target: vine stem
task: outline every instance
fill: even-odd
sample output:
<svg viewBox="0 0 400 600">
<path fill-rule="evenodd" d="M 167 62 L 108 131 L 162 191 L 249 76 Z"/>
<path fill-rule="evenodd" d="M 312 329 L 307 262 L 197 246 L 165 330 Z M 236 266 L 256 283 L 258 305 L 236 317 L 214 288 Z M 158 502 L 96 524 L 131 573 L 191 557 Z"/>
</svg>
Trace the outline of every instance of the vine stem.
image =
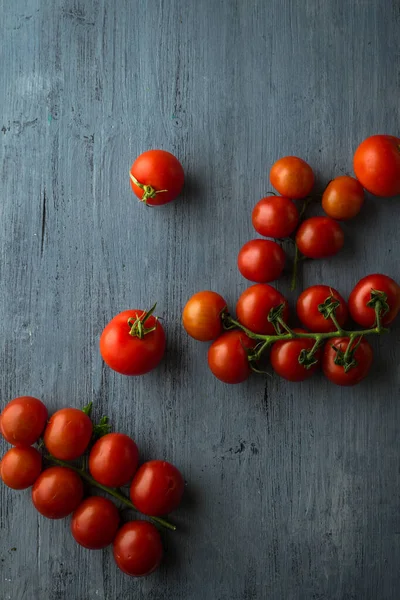
<svg viewBox="0 0 400 600">
<path fill-rule="evenodd" d="M 83 479 L 93 486 L 98 488 L 112 496 L 131 509 L 140 512 L 128 498 L 123 494 L 115 489 L 103 485 L 90 476 L 87 472 L 64 461 L 56 458 L 51 455 L 46 455 L 45 459 L 54 464 L 59 466 L 68 468 L 75 472 Z M 162 526 L 172 531 L 176 531 L 176 526 L 161 517 L 149 516 L 150 519 L 157 524 Z"/>
</svg>

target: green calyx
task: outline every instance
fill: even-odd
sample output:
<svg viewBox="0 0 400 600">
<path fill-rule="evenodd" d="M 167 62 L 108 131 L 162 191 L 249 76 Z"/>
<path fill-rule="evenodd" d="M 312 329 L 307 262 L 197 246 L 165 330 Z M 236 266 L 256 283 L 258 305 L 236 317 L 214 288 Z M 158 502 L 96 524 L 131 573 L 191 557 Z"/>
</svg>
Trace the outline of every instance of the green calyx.
<svg viewBox="0 0 400 600">
<path fill-rule="evenodd" d="M 157 326 L 157 317 L 156 320 L 156 324 L 152 327 L 148 328 L 144 327 L 146 322 L 153 313 L 156 307 L 156 302 L 149 311 L 145 311 L 140 317 L 138 316 L 134 317 L 130 317 L 127 322 L 130 329 L 129 334 L 133 337 L 138 337 L 139 339 L 143 339 L 145 335 L 146 335 L 156 330 Z"/>
<path fill-rule="evenodd" d="M 136 179 L 132 173 L 130 173 L 130 178 L 134 184 L 138 187 L 143 190 L 143 194 L 141 199 L 140 201 L 145 203 L 146 205 L 148 199 L 152 199 L 156 197 L 157 194 L 166 192 L 169 190 L 155 190 L 152 186 L 145 184 L 143 184 Z"/>
</svg>

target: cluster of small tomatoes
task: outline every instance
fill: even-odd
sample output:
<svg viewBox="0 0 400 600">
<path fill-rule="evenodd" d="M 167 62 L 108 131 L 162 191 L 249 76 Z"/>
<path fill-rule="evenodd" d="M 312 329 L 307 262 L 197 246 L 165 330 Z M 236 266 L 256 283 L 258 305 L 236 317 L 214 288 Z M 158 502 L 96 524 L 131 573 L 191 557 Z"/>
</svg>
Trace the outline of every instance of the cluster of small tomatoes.
<svg viewBox="0 0 400 600">
<path fill-rule="evenodd" d="M 146 462 L 139 466 L 139 450 L 133 439 L 123 433 L 107 433 L 96 440 L 96 429 L 87 411 L 74 408 L 64 408 L 54 413 L 48 421 L 48 410 L 41 400 L 28 396 L 16 398 L 6 405 L 0 416 L 0 430 L 5 440 L 14 446 L 3 456 L 0 465 L 0 475 L 4 483 L 11 488 L 21 490 L 32 486 L 31 495 L 33 505 L 40 514 L 50 519 L 60 519 L 72 515 L 70 525 L 72 534 L 77 543 L 88 549 L 102 549 L 112 544 L 116 564 L 125 573 L 132 576 L 144 576 L 154 571 L 160 564 L 163 554 L 163 546 L 160 534 L 156 526 L 147 520 L 133 520 L 121 524 L 120 512 L 114 502 L 103 496 L 87 494 L 83 482 L 108 493 L 128 507 L 133 508 L 154 521 L 163 524 L 169 523 L 160 517 L 178 508 L 184 491 L 184 480 L 178 469 L 167 461 L 155 460 Z M 80 467 L 64 461 L 75 461 L 80 458 L 85 463 Z M 129 485 L 129 500 L 119 488 Z M 41 445 L 45 448 L 48 454 L 43 456 Z M 43 470 L 43 461 L 47 467 Z"/>
</svg>

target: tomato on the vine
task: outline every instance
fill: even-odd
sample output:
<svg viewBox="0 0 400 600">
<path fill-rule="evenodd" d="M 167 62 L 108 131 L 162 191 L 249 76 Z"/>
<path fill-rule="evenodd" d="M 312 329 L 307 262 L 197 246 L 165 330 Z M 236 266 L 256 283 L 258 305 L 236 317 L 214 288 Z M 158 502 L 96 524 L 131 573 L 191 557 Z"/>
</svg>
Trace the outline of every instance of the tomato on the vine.
<svg viewBox="0 0 400 600">
<path fill-rule="evenodd" d="M 152 460 L 141 465 L 134 477 L 130 487 L 130 497 L 132 502 L 138 510 L 144 514 L 154 516 L 160 516 L 165 515 L 177 509 L 181 502 L 184 490 L 184 479 L 180 472 L 175 466 L 168 462 L 160 460 Z"/>
<path fill-rule="evenodd" d="M 248 358 L 248 351 L 255 346 L 255 342 L 248 337 L 242 330 L 232 330 L 224 333 L 212 343 L 208 351 L 208 365 L 214 376 L 225 383 L 236 384 L 244 382 L 251 374 L 251 370 Z"/>
<path fill-rule="evenodd" d="M 378 292 L 382 292 L 385 296 L 381 301 L 383 312 L 382 311 L 381 325 L 386 326 L 393 322 L 400 310 L 400 286 L 391 278 L 382 274 L 372 274 L 363 278 L 356 284 L 349 297 L 349 309 L 351 316 L 356 323 L 366 328 L 370 328 L 374 326 L 376 321 L 376 313 L 373 304 L 374 298 L 378 300 L 382 297 Z"/>
<path fill-rule="evenodd" d="M 299 221 L 299 213 L 297 207 L 291 199 L 280 196 L 268 196 L 263 198 L 257 203 L 252 212 L 252 223 L 256 231 L 262 236 L 274 238 L 284 238 L 288 237 L 293 233 L 297 226 Z"/>
<path fill-rule="evenodd" d="M 46 447 L 51 454 L 56 458 L 63 460 L 74 460 L 83 454 L 88 446 L 92 436 L 93 426 L 91 419 L 83 411 L 76 408 L 65 408 L 59 410 L 52 415 L 45 430 L 43 439 Z"/>
<path fill-rule="evenodd" d="M 31 445 L 36 442 L 44 430 L 47 420 L 48 414 L 47 409 L 43 403 L 38 399 L 30 396 L 21 396 L 10 401 L 3 410 L 0 416 L 0 430 L 4 438 L 11 444 L 16 445 L 20 444 L 27 445 Z"/>
<path fill-rule="evenodd" d="M 359 213 L 364 202 L 364 190 L 358 179 L 345 175 L 334 179 L 329 183 L 324 192 L 322 198 L 322 208 L 329 217 L 339 220 L 347 220 L 353 218 Z"/>
<path fill-rule="evenodd" d="M 129 482 L 132 478 L 137 469 L 139 461 L 139 452 L 136 443 L 127 435 L 120 433 L 109 433 L 98 440 L 94 445 L 89 456 L 89 469 L 91 474 L 94 479 L 103 485 L 114 488 L 123 486 Z"/>
<path fill-rule="evenodd" d="M 296 243 L 299 250 L 306 257 L 315 259 L 329 257 L 338 253 L 344 245 L 344 235 L 339 223 L 329 217 L 317 217 L 307 218 L 299 227 L 296 233 Z"/>
<path fill-rule="evenodd" d="M 152 370 L 160 363 L 165 351 L 166 341 L 164 329 L 158 319 L 148 312 L 137 309 L 123 311 L 116 315 L 105 327 L 100 338 L 100 351 L 103 359 L 110 368 L 123 375 L 134 376 L 142 375 Z"/>
<path fill-rule="evenodd" d="M 236 311 L 239 322 L 254 333 L 272 335 L 276 332 L 273 323 L 267 320 L 271 309 L 276 308 L 282 304 L 284 305 L 282 316 L 283 320 L 287 321 L 289 314 L 288 303 L 286 299 L 281 293 L 271 286 L 267 284 L 255 284 L 246 289 L 237 300 Z"/>
<path fill-rule="evenodd" d="M 388 135 L 374 135 L 364 140 L 357 148 L 354 157 L 354 170 L 357 178 L 365 189 L 377 196 L 386 197 L 392 197 L 400 194 L 400 138 Z"/>
<path fill-rule="evenodd" d="M 74 538 L 78 544 L 88 549 L 101 549 L 106 547 L 112 543 L 117 533 L 120 521 L 119 513 L 117 508 L 111 500 L 100 496 L 92 496 L 85 499 L 73 513 L 71 521 L 71 531 Z"/>
<path fill-rule="evenodd" d="M 141 154 L 134 162 L 130 170 L 130 183 L 133 191 L 140 200 L 151 206 L 162 205 L 170 202 L 176 198 L 182 190 L 184 182 L 184 173 L 182 165 L 176 157 L 169 152 L 162 150 L 150 150 Z"/>
<path fill-rule="evenodd" d="M 325 376 L 332 382 L 338 385 L 345 386 L 352 386 L 362 381 L 368 374 L 372 365 L 373 357 L 373 351 L 371 346 L 365 338 L 358 338 L 354 340 L 351 349 L 357 348 L 353 352 L 354 365 L 350 367 L 347 371 L 344 366 L 340 364 L 349 346 L 350 338 L 339 337 L 337 338 L 329 339 L 326 343 L 324 348 L 322 360 L 322 368 Z"/>
<path fill-rule="evenodd" d="M 311 338 L 295 338 L 286 340 L 279 340 L 272 345 L 270 356 L 270 360 L 272 367 L 277 374 L 288 381 L 295 382 L 303 381 L 312 376 L 319 367 L 319 362 L 321 354 L 321 348 L 317 349 L 314 355 L 316 362 L 307 367 L 307 359 L 302 364 L 299 360 L 302 356 L 310 352 L 314 345 L 315 341 Z M 298 333 L 307 333 L 305 330 L 298 328 L 293 330 Z"/>
<path fill-rule="evenodd" d="M 78 474 L 69 468 L 56 466 L 47 469 L 42 472 L 36 480 L 32 488 L 32 501 L 37 511 L 49 519 L 60 519 L 65 517 L 72 513 L 79 505 L 83 496 L 83 486 L 82 481 Z"/>
<path fill-rule="evenodd" d="M 227 310 L 227 304 L 223 297 L 216 292 L 205 290 L 194 294 L 188 301 L 183 309 L 182 318 L 183 325 L 187 333 L 193 338 L 199 341 L 210 341 L 216 339 L 223 331 L 223 327 L 221 315 Z"/>
<path fill-rule="evenodd" d="M 286 258 L 286 254 L 279 244 L 274 241 L 262 239 L 253 239 L 244 244 L 239 252 L 237 261 L 240 273 L 248 280 L 263 283 L 274 281 L 280 277 L 284 269 Z"/>
<path fill-rule="evenodd" d="M 348 317 L 348 309 L 345 301 L 338 291 L 331 287 L 324 285 L 314 285 L 304 290 L 298 298 L 296 306 L 297 315 L 302 323 L 310 332 L 334 332 L 337 328 L 331 318 L 324 318 L 323 314 L 318 310 L 330 297 L 334 301 L 339 302 L 334 313 L 333 313 L 340 327 L 344 326 Z"/>
<path fill-rule="evenodd" d="M 163 557 L 163 548 L 160 534 L 154 525 L 146 521 L 131 521 L 124 524 L 119 530 L 114 540 L 113 547 L 114 558 L 117 565 L 125 574 L 136 577 L 148 575 L 157 569 Z"/>
<path fill-rule="evenodd" d="M 0 463 L 0 477 L 7 486 L 13 489 L 20 490 L 25 489 L 33 485 L 36 480 L 39 476 L 42 468 L 42 458 L 40 453 L 34 448 L 30 446 L 16 446 L 7 451 Z"/>
<path fill-rule="evenodd" d="M 310 193 L 314 184 L 314 174 L 312 168 L 303 159 L 293 156 L 288 156 L 280 159 L 274 163 L 270 171 L 270 181 L 274 188 L 284 197 L 295 199 L 301 199 L 307 197 Z"/>
</svg>

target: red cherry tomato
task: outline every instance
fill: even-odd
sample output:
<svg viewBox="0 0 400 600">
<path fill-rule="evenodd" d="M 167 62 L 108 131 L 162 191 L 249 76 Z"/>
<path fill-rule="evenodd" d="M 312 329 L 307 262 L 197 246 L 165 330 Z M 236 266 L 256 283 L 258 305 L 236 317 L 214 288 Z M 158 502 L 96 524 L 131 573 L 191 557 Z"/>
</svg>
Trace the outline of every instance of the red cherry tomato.
<svg viewBox="0 0 400 600">
<path fill-rule="evenodd" d="M 118 510 L 111 500 L 98 496 L 93 496 L 85 499 L 73 513 L 71 523 L 71 531 L 74 538 L 78 544 L 88 549 L 101 549 L 106 547 L 112 543 L 116 535 L 119 526 L 120 518 Z"/>
<path fill-rule="evenodd" d="M 349 308 L 351 316 L 356 323 L 366 328 L 371 328 L 375 326 L 376 317 L 375 308 L 367 305 L 376 291 L 384 292 L 387 298 L 386 303 L 387 312 L 382 316 L 381 321 L 382 325 L 386 326 L 393 322 L 400 310 L 400 287 L 394 280 L 387 276 L 382 274 L 373 274 L 365 277 L 359 281 L 352 291 L 349 297 Z"/>
<path fill-rule="evenodd" d="M 157 367 L 164 355 L 166 343 L 164 330 L 160 322 L 152 315 L 146 317 L 147 313 L 138 309 L 134 309 L 121 312 L 113 318 L 103 330 L 100 340 L 100 351 L 103 359 L 110 368 L 123 375 L 134 376 L 142 375 Z"/>
<path fill-rule="evenodd" d="M 88 446 L 91 439 L 93 428 L 91 419 L 81 410 L 74 408 L 66 408 L 58 411 L 52 415 L 46 428 L 44 434 L 44 443 L 49 452 L 56 458 L 63 460 L 74 460 L 83 454 Z"/>
<path fill-rule="evenodd" d="M 223 312 L 227 310 L 227 304 L 223 297 L 212 291 L 202 291 L 193 295 L 185 305 L 182 316 L 183 325 L 187 333 L 193 338 L 200 341 L 210 341 L 215 339 L 223 332 L 223 328 L 221 316 Z"/>
<path fill-rule="evenodd" d="M 279 278 L 283 271 L 286 259 L 286 255 L 283 249 L 275 241 L 260 239 L 255 239 L 246 243 L 241 249 L 238 256 L 238 267 L 241 274 L 248 280 L 263 283 L 273 281 Z"/>
<path fill-rule="evenodd" d="M 348 311 L 346 302 L 340 294 L 335 289 L 325 285 L 314 285 L 303 291 L 298 298 L 296 308 L 298 317 L 304 326 L 310 331 L 318 333 L 332 332 L 337 329 L 331 318 L 325 319 L 323 315 L 318 309 L 319 306 L 323 305 L 326 300 L 331 297 L 340 303 L 336 309 L 335 314 L 336 319 L 341 328 L 344 326 L 348 317 Z"/>
<path fill-rule="evenodd" d="M 165 515 L 177 509 L 181 502 L 184 490 L 184 480 L 179 470 L 173 465 L 165 461 L 159 460 L 153 460 L 145 463 L 139 468 L 131 484 L 130 491 L 130 497 L 132 502 L 138 510 L 144 514 L 154 516 L 160 516 Z"/>
<path fill-rule="evenodd" d="M 36 510 L 44 516 L 50 519 L 60 519 L 69 515 L 77 508 L 83 497 L 83 486 L 82 481 L 78 474 L 68 468 L 58 467 L 51 467 L 42 472 L 36 480 L 32 489 L 32 500 Z"/>
<path fill-rule="evenodd" d="M 299 227 L 296 234 L 296 243 L 301 253 L 306 257 L 315 259 L 329 257 L 338 253 L 344 245 L 344 234 L 339 224 L 334 220 L 329 217 L 312 217 L 304 221 Z"/>
<path fill-rule="evenodd" d="M 259 201 L 254 208 L 252 214 L 252 222 L 255 229 L 262 236 L 274 238 L 285 238 L 290 236 L 297 227 L 299 219 L 299 213 L 297 208 L 293 201 L 288 198 L 279 196 L 267 196 Z"/>
<path fill-rule="evenodd" d="M 23 396 L 11 400 L 4 408 L 0 416 L 0 429 L 3 436 L 10 444 L 16 445 L 20 444 L 27 445 L 32 445 L 37 441 L 44 429 L 47 421 L 48 414 L 47 409 L 43 403 L 38 399 L 30 396 Z"/>
<path fill-rule="evenodd" d="M 182 165 L 174 155 L 164 150 L 150 150 L 141 154 L 134 162 L 130 170 L 130 181 L 132 189 L 136 196 L 150 206 L 162 205 L 170 202 L 176 198 L 181 192 L 184 184 L 184 173 Z"/>
<path fill-rule="evenodd" d="M 400 194 L 400 138 L 387 135 L 374 135 L 363 141 L 358 147 L 354 156 L 354 170 L 357 178 L 365 189 L 377 196 L 386 197 L 392 197 Z"/>
<path fill-rule="evenodd" d="M 123 525 L 117 533 L 113 546 L 114 558 L 117 565 L 125 574 L 136 577 L 145 576 L 155 571 L 161 562 L 163 555 L 163 548 L 160 534 L 155 526 L 146 521 L 131 521 Z"/>
<path fill-rule="evenodd" d="M 33 485 L 36 480 L 39 476 L 42 468 L 42 459 L 41 455 L 36 449 L 29 446 L 17 446 L 12 448 L 4 455 L 0 465 L 0 477 L 7 486 L 13 489 L 20 490 L 25 489 Z"/>
<path fill-rule="evenodd" d="M 341 176 L 334 179 L 329 183 L 324 192 L 322 198 L 322 207 L 329 217 L 339 220 L 347 220 L 354 217 L 359 213 L 364 202 L 364 189 L 357 179 L 349 176 Z"/>
<path fill-rule="evenodd" d="M 293 156 L 288 156 L 282 158 L 275 162 L 270 171 L 270 181 L 274 188 L 283 196 L 288 198 L 297 199 L 304 198 L 310 194 L 314 184 L 314 174 L 310 166 L 303 159 Z"/>
<path fill-rule="evenodd" d="M 267 284 L 256 284 L 246 289 L 241 295 L 238 300 L 236 308 L 237 317 L 240 323 L 255 333 L 270 335 L 275 334 L 275 329 L 272 323 L 267 320 L 271 309 L 275 308 L 281 304 L 285 304 L 282 317 L 285 322 L 287 322 L 289 315 L 288 303 L 284 296 L 274 288 Z"/>
<path fill-rule="evenodd" d="M 251 375 L 251 371 L 246 350 L 255 347 L 255 342 L 248 337 L 245 333 L 240 330 L 234 330 L 223 333 L 210 347 L 208 353 L 208 365 L 214 376 L 225 383 L 234 384 L 242 383 Z"/>
<path fill-rule="evenodd" d="M 305 365 L 299 362 L 299 358 L 304 350 L 308 352 L 314 347 L 314 340 L 311 338 L 297 338 L 289 340 L 281 340 L 274 343 L 271 348 L 270 359 L 271 364 L 274 370 L 278 375 L 287 380 L 293 382 L 300 382 L 311 377 L 319 367 L 319 362 L 321 354 L 320 348 L 314 355 L 318 362 L 307 368 Z M 307 333 L 304 329 L 294 329 L 299 333 Z"/>
<path fill-rule="evenodd" d="M 322 364 L 323 371 L 326 377 L 332 382 L 338 385 L 345 386 L 351 386 L 356 384 L 363 380 L 369 373 L 373 359 L 373 351 L 371 346 L 364 337 L 354 353 L 355 366 L 351 368 L 346 372 L 344 367 L 337 363 L 337 352 L 344 354 L 349 344 L 349 338 L 332 338 L 326 342 L 323 353 Z M 354 349 L 355 344 L 351 345 Z"/>
<path fill-rule="evenodd" d="M 94 445 L 89 456 L 89 468 L 91 475 L 100 483 L 111 488 L 120 487 L 127 484 L 132 478 L 137 469 L 139 461 L 139 454 L 137 444 L 128 436 L 121 433 L 109 433 L 98 440 Z"/>
</svg>

